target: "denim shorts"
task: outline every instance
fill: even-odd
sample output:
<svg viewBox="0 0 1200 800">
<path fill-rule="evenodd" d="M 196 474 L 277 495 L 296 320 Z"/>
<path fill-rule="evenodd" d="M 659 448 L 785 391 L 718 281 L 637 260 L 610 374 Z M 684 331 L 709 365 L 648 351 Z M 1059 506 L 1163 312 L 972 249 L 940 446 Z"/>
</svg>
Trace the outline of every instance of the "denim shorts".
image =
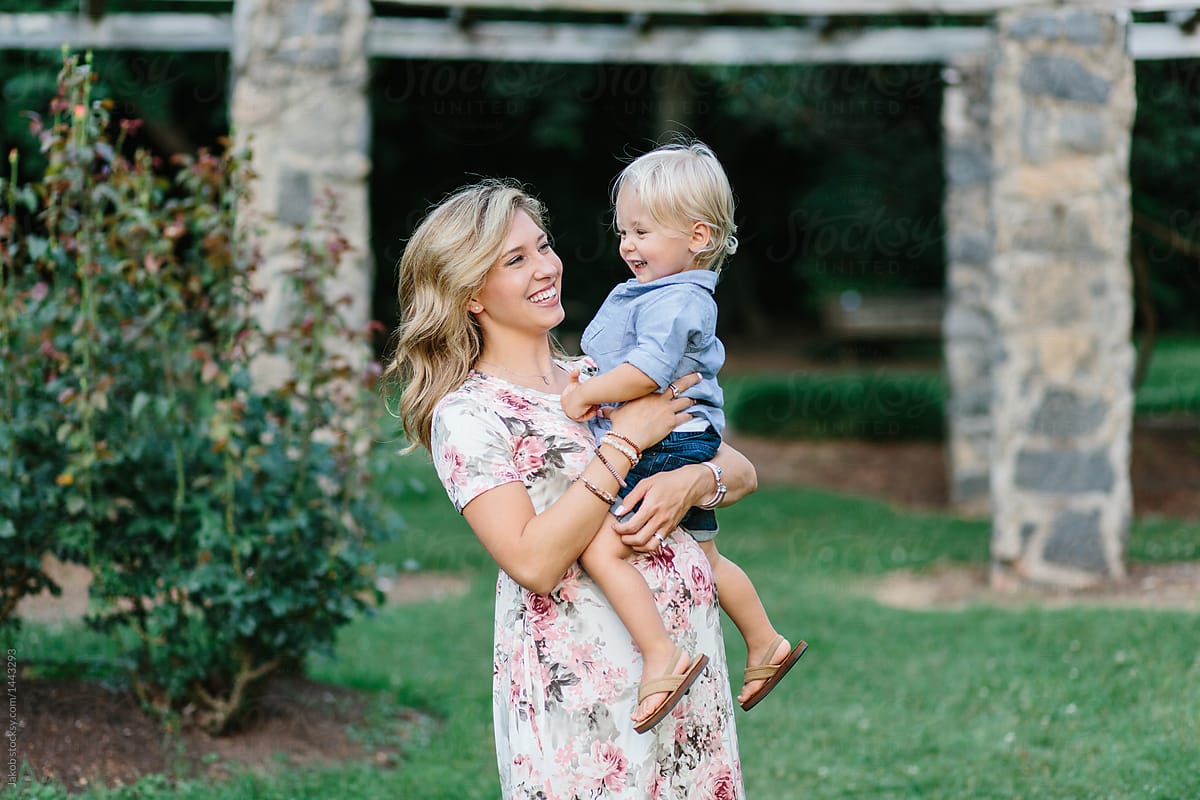
<svg viewBox="0 0 1200 800">
<path fill-rule="evenodd" d="M 627 487 L 620 490 L 619 497 L 624 497 L 640 480 L 653 474 L 692 464 L 699 464 L 714 458 L 722 440 L 720 436 L 711 426 L 702 431 L 673 432 L 657 444 L 643 451 L 640 461 L 626 476 Z M 679 523 L 696 541 L 707 541 L 715 538 L 718 528 L 715 511 L 692 507 Z M 637 508 L 621 517 L 622 521 L 627 520 Z"/>
</svg>

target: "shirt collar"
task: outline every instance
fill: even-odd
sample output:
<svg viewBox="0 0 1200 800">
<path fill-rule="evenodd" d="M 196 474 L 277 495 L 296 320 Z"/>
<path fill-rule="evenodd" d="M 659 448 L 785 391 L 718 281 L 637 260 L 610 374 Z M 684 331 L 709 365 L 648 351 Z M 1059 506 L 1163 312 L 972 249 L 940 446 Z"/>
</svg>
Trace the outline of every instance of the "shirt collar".
<svg viewBox="0 0 1200 800">
<path fill-rule="evenodd" d="M 711 292 L 715 291 L 718 280 L 718 274 L 710 270 L 692 269 L 659 278 L 649 282 L 641 283 L 635 278 L 628 279 L 622 286 L 627 293 L 634 294 L 643 293 L 663 286 L 677 284 L 694 284 L 706 289 Z"/>
</svg>

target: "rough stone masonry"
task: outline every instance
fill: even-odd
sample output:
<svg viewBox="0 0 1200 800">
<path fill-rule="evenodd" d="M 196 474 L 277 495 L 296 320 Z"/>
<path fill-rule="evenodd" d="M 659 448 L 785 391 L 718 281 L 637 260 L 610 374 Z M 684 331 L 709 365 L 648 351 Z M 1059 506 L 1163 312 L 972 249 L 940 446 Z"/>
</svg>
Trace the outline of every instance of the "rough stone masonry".
<svg viewBox="0 0 1200 800">
<path fill-rule="evenodd" d="M 993 247 L 991 225 L 990 83 L 986 56 L 973 54 L 955 58 L 944 68 L 943 125 L 945 189 L 944 201 L 946 276 L 946 304 L 943 319 L 944 362 L 950 391 L 947 401 L 947 457 L 951 502 L 958 512 L 982 517 L 991 510 L 992 376 L 991 354 L 996 334 L 991 308 L 993 296 L 990 271 Z"/>
<path fill-rule="evenodd" d="M 239 146 L 249 144 L 257 180 L 251 200 L 240 212 L 246 221 L 263 232 L 258 241 L 265 261 L 255 277 L 263 298 L 255 311 L 266 330 L 279 329 L 288 300 L 282 273 L 290 267 L 297 227 L 309 223 L 327 191 L 336 198 L 340 230 L 352 247 L 331 290 L 353 299 L 343 310 L 347 325 L 364 331 L 369 320 L 372 274 L 369 244 L 368 188 L 370 124 L 366 35 L 372 15 L 369 0 L 237 0 L 234 7 L 235 42 L 232 57 L 235 79 L 231 109 L 233 127 Z M 256 380 L 269 385 L 287 378 L 288 365 L 262 358 L 254 366 Z M 345 345 L 353 363 L 365 354 L 352 352 Z"/>
<path fill-rule="evenodd" d="M 992 450 L 990 476 L 993 522 L 993 582 L 1000 585 L 1017 581 L 1076 587 L 1125 576 L 1124 556 L 1132 509 L 1129 470 L 1133 362 L 1131 281 L 1128 258 L 1130 215 L 1129 151 L 1134 111 L 1134 67 L 1127 46 L 1128 16 L 1089 8 L 1009 10 L 998 16 L 992 72 L 990 119 L 990 316 L 996 332 L 990 357 Z"/>
</svg>

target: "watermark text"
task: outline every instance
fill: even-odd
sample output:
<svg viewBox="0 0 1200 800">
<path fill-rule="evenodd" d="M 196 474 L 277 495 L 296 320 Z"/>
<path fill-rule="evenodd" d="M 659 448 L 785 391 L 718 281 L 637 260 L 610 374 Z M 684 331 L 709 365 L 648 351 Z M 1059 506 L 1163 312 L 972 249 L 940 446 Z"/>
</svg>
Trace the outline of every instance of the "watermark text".
<svg viewBox="0 0 1200 800">
<path fill-rule="evenodd" d="M 17 754 L 18 732 L 17 697 L 17 655 L 15 649 L 8 649 L 6 654 L 5 691 L 7 714 L 7 722 L 4 735 L 6 741 L 5 754 L 5 767 L 6 781 L 9 786 L 15 787 L 18 779 L 18 763 Z"/>
</svg>

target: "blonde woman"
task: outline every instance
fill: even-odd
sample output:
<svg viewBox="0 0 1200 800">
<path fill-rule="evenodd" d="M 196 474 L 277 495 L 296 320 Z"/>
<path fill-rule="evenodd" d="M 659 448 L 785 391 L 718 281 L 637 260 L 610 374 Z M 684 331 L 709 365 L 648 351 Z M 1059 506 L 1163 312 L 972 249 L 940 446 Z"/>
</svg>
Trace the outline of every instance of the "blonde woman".
<svg viewBox="0 0 1200 800">
<path fill-rule="evenodd" d="M 713 472 L 699 464 L 645 478 L 625 499 L 630 506 L 640 502 L 638 513 L 619 525 L 607 511 L 636 454 L 690 418 L 691 399 L 658 393 L 634 400 L 613 411 L 611 424 L 621 443 L 596 445 L 589 428 L 564 415 L 558 398 L 579 363 L 563 358 L 549 334 L 562 320 L 562 265 L 546 234 L 540 202 L 516 186 L 490 180 L 461 190 L 435 207 L 408 241 L 400 266 L 401 325 L 388 377 L 400 385 L 399 415 L 411 441 L 428 449 L 448 495 L 499 567 L 496 596 L 493 681 L 496 746 L 502 798 L 690 798 L 701 788 L 715 798 L 743 798 L 732 703 L 711 570 L 702 549 L 687 536 L 672 548 L 660 548 L 654 534 L 673 530 L 688 509 L 715 494 Z M 604 595 L 576 562 L 596 537 L 619 538 L 638 553 L 630 562 L 641 572 L 676 643 L 684 652 L 709 654 L 707 669 L 683 655 L 668 672 L 670 716 L 649 735 L 638 736 L 631 723 L 642 666 L 640 653 Z M 713 459 L 723 468 L 727 504 L 755 489 L 753 466 L 725 444 Z M 679 376 L 674 385 L 686 390 L 699 380 L 695 374 Z"/>
</svg>

